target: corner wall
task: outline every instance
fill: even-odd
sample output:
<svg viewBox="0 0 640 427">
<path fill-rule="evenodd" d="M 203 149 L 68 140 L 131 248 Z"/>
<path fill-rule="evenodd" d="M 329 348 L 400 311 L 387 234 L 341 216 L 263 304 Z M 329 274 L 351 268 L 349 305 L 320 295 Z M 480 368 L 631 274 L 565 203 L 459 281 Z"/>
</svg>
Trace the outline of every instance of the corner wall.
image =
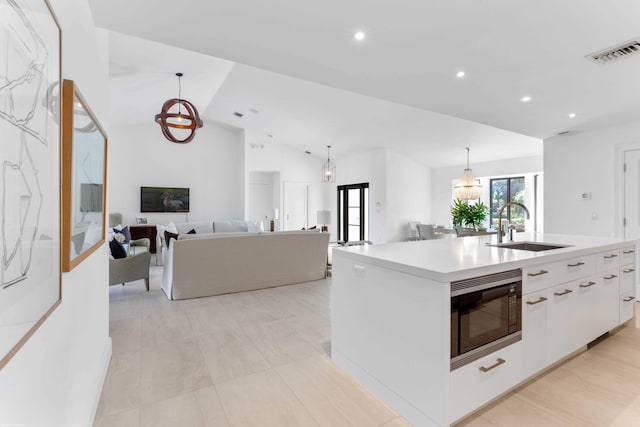
<svg viewBox="0 0 640 427">
<path fill-rule="evenodd" d="M 0 372 L 0 425 L 59 426 L 87 426 L 92 424 L 111 352 L 108 319 L 108 257 L 105 245 L 86 259 L 71 272 L 62 274 L 62 303 Z M 77 0 L 50 0 L 62 30 L 62 78 L 74 80 L 104 128 L 109 135 L 108 111 L 107 38 L 96 32 L 88 2 Z"/>
<path fill-rule="evenodd" d="M 617 180 L 618 173 L 616 158 L 617 146 L 629 144 L 640 144 L 640 121 L 566 136 L 558 136 L 544 140 L 544 161 L 546 189 L 545 194 L 545 231 L 552 233 L 574 234 L 611 237 L 619 235 L 618 226 L 621 215 L 618 208 L 618 190 L 621 185 Z M 592 196 L 591 200 L 581 200 L 581 193 L 591 192 Z"/>
</svg>

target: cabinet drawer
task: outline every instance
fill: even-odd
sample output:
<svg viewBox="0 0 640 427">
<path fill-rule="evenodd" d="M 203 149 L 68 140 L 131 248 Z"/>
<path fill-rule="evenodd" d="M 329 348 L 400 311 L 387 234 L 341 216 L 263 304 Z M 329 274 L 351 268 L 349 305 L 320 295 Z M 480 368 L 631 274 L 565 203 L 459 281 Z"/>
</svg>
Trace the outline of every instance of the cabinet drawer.
<svg viewBox="0 0 640 427">
<path fill-rule="evenodd" d="M 633 295 L 634 293 L 635 274 L 636 274 L 634 265 L 632 264 L 620 268 L 620 294 L 624 294 Z"/>
<path fill-rule="evenodd" d="M 620 250 L 617 249 L 597 254 L 597 269 L 599 272 L 611 269 L 616 268 L 620 265 Z"/>
<path fill-rule="evenodd" d="M 517 384 L 521 381 L 522 359 L 522 340 L 453 371 L 450 374 L 450 386 L 449 397 L 450 421 L 454 422 Z"/>
<path fill-rule="evenodd" d="M 567 260 L 559 261 L 539 266 L 530 267 L 523 269 L 523 293 L 533 292 L 558 284 L 588 276 L 594 274 L 596 270 L 596 264 L 594 255 L 587 255 L 580 257 L 572 258 Z"/>
<path fill-rule="evenodd" d="M 635 299 L 633 295 L 628 294 L 624 295 L 620 295 L 620 305 L 619 310 L 620 318 L 619 320 L 621 324 L 633 318 L 634 313 Z"/>
<path fill-rule="evenodd" d="M 628 247 L 622 248 L 620 251 L 620 265 L 631 264 L 635 264 L 636 262 L 636 250 L 635 246 L 630 246 Z"/>
</svg>

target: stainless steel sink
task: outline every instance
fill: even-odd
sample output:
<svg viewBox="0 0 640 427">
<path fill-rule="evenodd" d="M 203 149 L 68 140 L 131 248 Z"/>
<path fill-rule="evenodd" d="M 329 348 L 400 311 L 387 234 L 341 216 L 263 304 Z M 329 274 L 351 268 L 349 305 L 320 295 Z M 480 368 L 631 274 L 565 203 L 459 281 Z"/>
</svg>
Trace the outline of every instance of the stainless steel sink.
<svg viewBox="0 0 640 427">
<path fill-rule="evenodd" d="M 507 243 L 495 244 L 488 244 L 488 246 L 519 250 L 534 251 L 544 251 L 562 248 L 568 247 L 570 245 L 564 245 L 554 244 L 539 242 L 505 242 Z"/>
</svg>

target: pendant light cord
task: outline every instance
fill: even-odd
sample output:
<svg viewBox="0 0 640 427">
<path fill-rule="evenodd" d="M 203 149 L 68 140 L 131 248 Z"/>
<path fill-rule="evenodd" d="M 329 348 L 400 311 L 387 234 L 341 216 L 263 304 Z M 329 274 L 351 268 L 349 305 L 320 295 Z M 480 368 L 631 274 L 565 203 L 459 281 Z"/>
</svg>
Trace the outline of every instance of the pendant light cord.
<svg viewBox="0 0 640 427">
<path fill-rule="evenodd" d="M 469 153 L 470 149 L 469 147 L 465 147 L 467 152 L 467 165 L 466 169 L 469 170 Z"/>
</svg>

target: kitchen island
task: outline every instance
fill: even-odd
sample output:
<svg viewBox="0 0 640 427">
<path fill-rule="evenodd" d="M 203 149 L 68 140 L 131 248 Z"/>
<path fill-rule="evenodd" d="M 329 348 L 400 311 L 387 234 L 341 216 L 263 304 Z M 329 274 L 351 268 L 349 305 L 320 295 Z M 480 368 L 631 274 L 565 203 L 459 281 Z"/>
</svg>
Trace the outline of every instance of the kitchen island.
<svg viewBox="0 0 640 427">
<path fill-rule="evenodd" d="M 445 426 L 462 418 L 553 364 L 582 349 L 591 341 L 632 318 L 635 291 L 636 242 L 618 239 L 546 234 L 518 233 L 517 241 L 552 243 L 563 247 L 539 252 L 492 246 L 497 241 L 495 236 L 444 239 L 355 247 L 335 250 L 333 254 L 333 280 L 331 297 L 332 357 L 334 361 L 415 426 Z M 480 354 L 462 366 L 452 366 L 452 283 L 517 271 L 522 293 L 518 299 L 518 322 L 521 315 L 521 337 L 488 354 Z"/>
</svg>

